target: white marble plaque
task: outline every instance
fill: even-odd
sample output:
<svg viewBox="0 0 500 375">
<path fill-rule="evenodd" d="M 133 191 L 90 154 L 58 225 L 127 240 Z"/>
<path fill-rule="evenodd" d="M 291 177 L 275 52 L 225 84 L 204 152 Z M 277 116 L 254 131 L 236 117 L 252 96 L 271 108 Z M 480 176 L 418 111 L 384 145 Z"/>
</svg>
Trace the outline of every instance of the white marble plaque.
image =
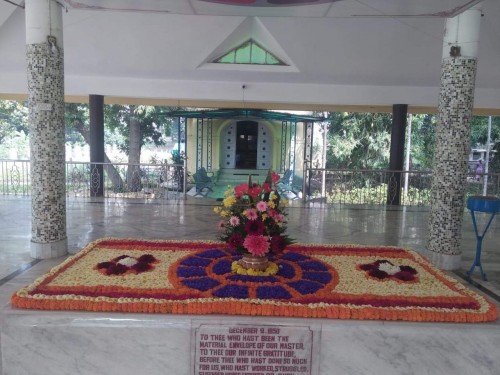
<svg viewBox="0 0 500 375">
<path fill-rule="evenodd" d="M 52 111 L 53 107 L 54 106 L 50 103 L 47 103 L 39 102 L 35 104 L 35 110 L 40 111 Z"/>
<path fill-rule="evenodd" d="M 308 326 L 264 325 L 238 324 L 226 325 L 200 324 L 193 327 L 194 354 L 193 363 L 193 375 L 313 375 L 313 330 Z"/>
</svg>

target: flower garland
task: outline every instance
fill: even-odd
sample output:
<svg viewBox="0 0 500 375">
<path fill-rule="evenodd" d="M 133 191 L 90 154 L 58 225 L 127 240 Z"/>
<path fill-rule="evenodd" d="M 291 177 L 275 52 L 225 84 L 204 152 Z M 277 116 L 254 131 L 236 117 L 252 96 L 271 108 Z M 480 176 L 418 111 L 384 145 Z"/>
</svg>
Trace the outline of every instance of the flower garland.
<svg viewBox="0 0 500 375">
<path fill-rule="evenodd" d="M 418 280 L 417 276 L 417 272 L 414 268 L 410 266 L 404 265 L 399 266 L 388 260 L 382 259 L 383 260 L 378 260 L 372 263 L 359 265 L 359 269 L 366 271 L 369 276 L 378 279 L 383 280 L 390 279 L 394 279 L 406 282 L 414 281 Z"/>
<path fill-rule="evenodd" d="M 101 262 L 96 265 L 96 269 L 105 275 L 118 275 L 130 273 L 138 274 L 144 272 L 150 271 L 154 268 L 152 264 L 159 262 L 153 255 L 149 254 L 145 254 L 137 258 L 125 255 L 118 256 L 110 261 Z"/>
<path fill-rule="evenodd" d="M 291 245 L 284 253 L 270 256 L 270 260 L 278 265 L 279 271 L 273 276 L 253 276 L 236 274 L 231 271 L 231 265 L 239 256 L 222 247 L 222 243 L 210 241 L 174 241 L 106 239 L 92 242 L 84 249 L 13 295 L 10 303 L 19 308 L 58 310 L 112 311 L 145 313 L 200 314 L 218 314 L 346 319 L 368 319 L 424 321 L 471 322 L 495 321 L 498 317 L 498 309 L 495 304 L 438 269 L 418 253 L 400 248 L 345 245 Z M 127 258 L 139 259 L 143 255 L 152 255 L 158 261 L 149 272 L 106 275 L 97 265 L 107 259 L 116 260 L 124 255 L 123 263 L 131 265 L 133 261 Z M 397 268 L 408 271 L 407 266 L 415 270 L 415 279 L 407 281 L 395 278 Z M 394 274 L 381 278 L 368 275 L 362 267 L 370 264 L 380 270 Z"/>
<path fill-rule="evenodd" d="M 278 254 L 294 241 L 285 234 L 286 228 L 286 213 L 284 207 L 288 206 L 288 201 L 282 199 L 277 190 L 277 182 L 280 178 L 278 174 L 270 170 L 263 185 L 253 183 L 249 175 L 248 183 L 242 184 L 226 191 L 222 206 L 214 208 L 214 212 L 222 217 L 217 227 L 223 232 L 218 238 L 226 243 L 229 249 L 244 254 L 251 254 L 257 256 L 263 256 L 270 253 Z"/>
</svg>

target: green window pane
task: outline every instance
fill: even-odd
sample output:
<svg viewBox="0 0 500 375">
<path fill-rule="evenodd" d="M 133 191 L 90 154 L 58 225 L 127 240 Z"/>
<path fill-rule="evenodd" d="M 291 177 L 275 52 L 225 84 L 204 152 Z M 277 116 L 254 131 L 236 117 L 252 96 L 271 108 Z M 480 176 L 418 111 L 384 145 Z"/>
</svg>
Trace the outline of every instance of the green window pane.
<svg viewBox="0 0 500 375">
<path fill-rule="evenodd" d="M 221 63 L 227 63 L 234 64 L 235 62 L 235 52 L 233 49 L 232 51 L 216 60 L 216 62 Z"/>
<path fill-rule="evenodd" d="M 266 56 L 267 52 L 259 46 L 257 44 L 253 44 L 252 49 L 251 63 L 254 64 L 266 64 Z"/>
<path fill-rule="evenodd" d="M 267 53 L 266 56 L 266 64 L 271 65 L 282 65 L 282 64 L 279 60 L 269 53 Z"/>
<path fill-rule="evenodd" d="M 250 53 L 251 45 L 250 43 L 246 43 L 245 45 L 238 49 L 236 51 L 235 63 L 240 64 L 249 64 L 250 62 Z"/>
<path fill-rule="evenodd" d="M 245 42 L 214 61 L 215 63 L 238 64 L 272 65 L 286 65 L 280 60 L 253 40 L 251 38 Z"/>
</svg>

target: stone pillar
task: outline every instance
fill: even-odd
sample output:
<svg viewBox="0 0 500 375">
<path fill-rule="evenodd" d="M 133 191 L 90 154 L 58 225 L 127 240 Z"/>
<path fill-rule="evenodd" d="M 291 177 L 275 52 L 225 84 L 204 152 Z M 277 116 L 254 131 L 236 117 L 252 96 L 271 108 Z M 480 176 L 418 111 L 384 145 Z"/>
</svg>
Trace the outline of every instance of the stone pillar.
<svg viewBox="0 0 500 375">
<path fill-rule="evenodd" d="M 401 170 L 403 169 L 405 142 L 406 121 L 408 105 L 406 104 L 394 104 L 393 109 L 392 128 L 391 135 L 390 154 L 389 169 L 392 171 L 397 171 L 390 174 L 390 180 L 388 184 L 387 201 L 386 200 L 387 205 L 401 205 Z"/>
<path fill-rule="evenodd" d="M 447 21 L 443 45 L 441 80 L 438 109 L 438 120 L 435 137 L 435 154 L 433 166 L 433 175 L 429 224 L 429 235 L 427 247 L 431 260 L 439 267 L 450 270 L 459 268 L 461 259 L 460 241 L 465 201 L 465 192 L 473 105 L 481 11 L 480 7 L 474 7 Z"/>
<path fill-rule="evenodd" d="M 99 164 L 91 164 L 91 173 L 92 179 L 91 194 L 100 197 L 104 197 L 104 167 L 103 169 L 104 158 L 104 96 L 100 95 L 89 95 L 89 102 L 90 126 L 90 162 Z"/>
<path fill-rule="evenodd" d="M 39 259 L 54 258 L 67 254 L 65 168 L 64 87 L 62 13 L 61 7 L 55 0 L 25 0 L 26 26 L 26 51 L 27 61 L 30 146 L 32 198 L 32 214 L 31 257 Z"/>
</svg>

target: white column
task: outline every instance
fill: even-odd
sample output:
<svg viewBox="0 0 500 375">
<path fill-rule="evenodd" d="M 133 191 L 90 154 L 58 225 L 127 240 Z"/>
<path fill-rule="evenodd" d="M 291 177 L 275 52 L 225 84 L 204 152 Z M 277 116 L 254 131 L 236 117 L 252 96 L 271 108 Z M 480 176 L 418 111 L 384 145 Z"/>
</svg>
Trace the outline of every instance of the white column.
<svg viewBox="0 0 500 375">
<path fill-rule="evenodd" d="M 429 235 L 427 247 L 431 260 L 439 267 L 450 270 L 459 268 L 461 259 L 460 241 L 465 201 L 465 191 L 470 143 L 470 133 L 474 95 L 481 13 L 480 6 L 476 6 L 447 21 L 443 43 L 441 82 L 438 110 L 438 120 L 436 131 L 431 200 L 431 209 L 429 221 Z"/>
<path fill-rule="evenodd" d="M 26 28 L 26 52 L 27 60 L 29 121 L 30 135 L 32 203 L 31 256 L 40 259 L 59 257 L 67 253 L 65 170 L 65 137 L 64 114 L 64 70 L 62 20 L 62 8 L 55 0 L 25 0 Z"/>
</svg>

